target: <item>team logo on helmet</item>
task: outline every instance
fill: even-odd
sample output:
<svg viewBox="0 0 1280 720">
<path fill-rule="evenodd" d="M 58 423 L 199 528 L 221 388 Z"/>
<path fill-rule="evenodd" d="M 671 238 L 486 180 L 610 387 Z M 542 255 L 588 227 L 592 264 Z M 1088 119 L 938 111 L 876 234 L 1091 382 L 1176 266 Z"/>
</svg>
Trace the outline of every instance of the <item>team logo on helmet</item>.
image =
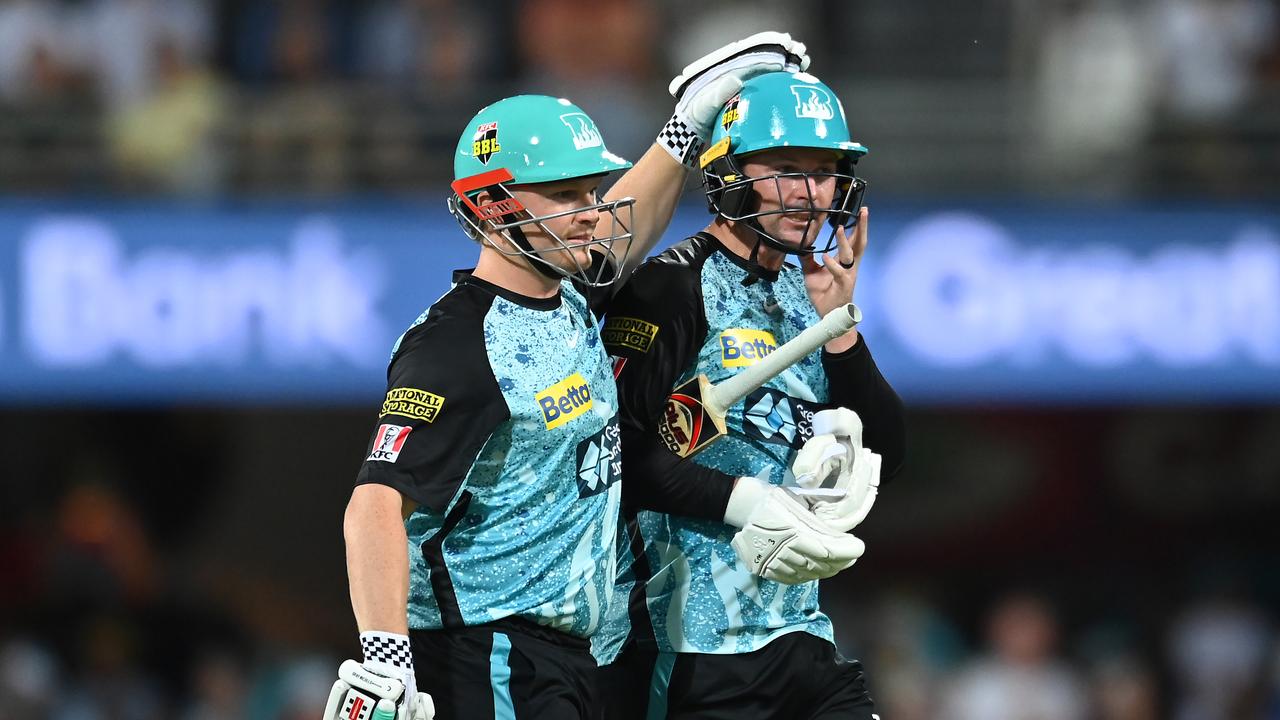
<svg viewBox="0 0 1280 720">
<path fill-rule="evenodd" d="M 791 90 L 796 99 L 795 115 L 799 118 L 809 118 L 817 120 L 830 120 L 835 117 L 834 100 L 830 93 L 824 88 L 811 85 L 792 85 Z"/>
<path fill-rule="evenodd" d="M 727 132 L 732 125 L 741 118 L 742 111 L 740 108 L 741 102 L 740 95 L 736 95 L 726 103 L 721 119 L 721 125 L 723 130 Z"/>
<path fill-rule="evenodd" d="M 574 146 L 578 151 L 590 148 L 603 146 L 603 140 L 593 121 L 584 113 L 576 112 L 564 114 L 560 116 L 561 121 L 567 126 L 572 134 Z"/>
<path fill-rule="evenodd" d="M 487 165 L 493 154 L 501 150 L 497 136 L 498 122 L 490 122 L 479 125 L 473 139 L 472 154 L 483 164 Z"/>
</svg>

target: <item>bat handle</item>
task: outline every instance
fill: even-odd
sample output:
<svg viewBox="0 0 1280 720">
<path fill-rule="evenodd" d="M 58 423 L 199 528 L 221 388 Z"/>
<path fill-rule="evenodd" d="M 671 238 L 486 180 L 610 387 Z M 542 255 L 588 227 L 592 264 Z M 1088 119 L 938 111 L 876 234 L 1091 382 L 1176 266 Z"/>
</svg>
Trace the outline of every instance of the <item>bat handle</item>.
<svg viewBox="0 0 1280 720">
<path fill-rule="evenodd" d="M 828 312 L 817 324 L 807 328 L 794 338 L 778 347 L 775 351 L 742 372 L 713 386 L 708 398 L 704 398 L 704 405 L 712 414 L 723 416 L 732 405 L 780 373 L 832 340 L 842 336 L 855 327 L 862 319 L 860 310 L 852 302 Z"/>
</svg>

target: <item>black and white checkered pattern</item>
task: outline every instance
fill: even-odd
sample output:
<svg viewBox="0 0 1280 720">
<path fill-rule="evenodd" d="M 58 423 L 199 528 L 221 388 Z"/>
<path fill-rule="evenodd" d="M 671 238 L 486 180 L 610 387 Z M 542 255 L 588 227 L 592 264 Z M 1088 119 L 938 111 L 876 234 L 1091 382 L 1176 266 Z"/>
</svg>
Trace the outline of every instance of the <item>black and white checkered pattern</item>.
<svg viewBox="0 0 1280 720">
<path fill-rule="evenodd" d="M 409 638 L 404 635 L 375 631 L 367 631 L 360 634 L 361 644 L 365 662 L 372 661 L 386 663 L 398 668 L 413 669 L 413 662 Z"/>
<path fill-rule="evenodd" d="M 662 128 L 657 137 L 656 142 L 665 149 L 679 162 L 688 167 L 696 169 L 698 157 L 701 151 L 702 142 L 697 132 L 677 115 L 673 115 Z"/>
</svg>

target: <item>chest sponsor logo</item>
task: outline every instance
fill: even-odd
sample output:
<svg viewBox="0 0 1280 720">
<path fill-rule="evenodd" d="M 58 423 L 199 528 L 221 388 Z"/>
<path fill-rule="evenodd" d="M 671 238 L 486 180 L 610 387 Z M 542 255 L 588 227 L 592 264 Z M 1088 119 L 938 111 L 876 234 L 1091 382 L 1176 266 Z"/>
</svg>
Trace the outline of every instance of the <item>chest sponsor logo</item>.
<svg viewBox="0 0 1280 720">
<path fill-rule="evenodd" d="M 629 348 L 647 353 L 659 329 L 658 325 L 635 318 L 625 317 L 610 317 L 606 322 L 601 333 L 602 340 L 608 346 Z"/>
<path fill-rule="evenodd" d="M 793 398 L 779 391 L 768 388 L 759 388 L 748 395 L 744 402 L 743 430 L 748 437 L 771 443 L 789 445 L 794 448 L 800 448 L 812 435 L 812 419 L 814 412 L 824 407 L 819 404 Z"/>
<path fill-rule="evenodd" d="M 373 450 L 367 458 L 368 461 L 382 461 L 395 463 L 412 429 L 411 427 L 388 424 L 381 424 L 375 434 Z"/>
<path fill-rule="evenodd" d="M 472 153 L 481 163 L 487 165 L 493 155 L 501 150 L 497 135 L 498 131 L 498 122 L 490 122 L 479 125 L 473 138 Z"/>
<path fill-rule="evenodd" d="M 565 424 L 589 410 L 593 404 L 589 384 L 578 372 L 536 394 L 535 398 L 547 429 L 554 429 Z"/>
<path fill-rule="evenodd" d="M 600 431 L 580 442 L 577 448 L 577 482 L 580 499 L 604 492 L 610 486 L 620 480 L 622 471 L 621 458 L 620 429 L 615 415 Z"/>
<path fill-rule="evenodd" d="M 423 420 L 430 423 L 436 419 L 446 398 L 426 391 L 412 388 L 394 388 L 388 392 L 381 409 L 381 416 L 396 415 Z"/>
<path fill-rule="evenodd" d="M 744 367 L 752 365 L 776 350 L 779 344 L 771 333 L 755 329 L 735 328 L 723 331 L 719 337 L 723 366 L 727 368 L 734 367 Z"/>
</svg>

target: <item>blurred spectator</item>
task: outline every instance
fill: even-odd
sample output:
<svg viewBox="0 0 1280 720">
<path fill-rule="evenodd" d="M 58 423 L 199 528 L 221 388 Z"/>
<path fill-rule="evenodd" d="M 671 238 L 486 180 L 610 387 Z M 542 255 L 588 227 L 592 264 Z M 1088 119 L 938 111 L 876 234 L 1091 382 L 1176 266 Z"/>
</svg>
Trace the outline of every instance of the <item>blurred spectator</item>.
<svg viewBox="0 0 1280 720">
<path fill-rule="evenodd" d="M 51 653 L 41 645 L 24 640 L 11 640 L 7 642 L 0 642 L 0 717 L 13 718 L 43 718 L 48 716 L 60 688 L 56 663 Z"/>
<path fill-rule="evenodd" d="M 211 45 L 212 27 L 208 0 L 89 0 L 77 11 L 68 14 L 68 43 L 75 45 L 82 64 L 94 76 L 99 94 L 107 108 L 135 106 L 148 100 L 159 85 L 167 84 L 166 58 L 155 50 L 162 43 L 172 47 L 174 53 L 190 62 L 206 58 Z"/>
<path fill-rule="evenodd" d="M 120 618 L 112 615 L 101 615 L 91 620 L 79 642 L 77 657 L 82 659 L 83 667 L 71 683 L 61 689 L 59 695 L 65 699 L 54 714 L 54 720 L 159 720 L 166 717 L 160 692 L 154 679 L 143 672 L 139 662 L 139 641 L 137 628 Z"/>
<path fill-rule="evenodd" d="M 1199 125 L 1221 123 L 1242 107 L 1254 86 L 1256 64 L 1275 44 L 1275 5 L 1269 0 L 1164 0 L 1155 4 L 1154 24 L 1166 68 L 1163 100 L 1175 119 Z"/>
<path fill-rule="evenodd" d="M 1268 161 L 1246 141 L 1255 126 L 1264 134 L 1273 131 L 1277 124 L 1252 117 L 1261 61 L 1276 45 L 1276 11 L 1274 0 L 1169 0 L 1153 4 L 1152 22 L 1162 59 L 1159 88 L 1166 113 L 1158 134 L 1152 172 L 1154 176 L 1184 178 L 1178 187 L 1186 191 L 1236 194 L 1248 186 L 1249 178 L 1266 173 L 1265 162 L 1276 162 L 1274 154 Z"/>
<path fill-rule="evenodd" d="M 944 691 L 940 717 L 950 720 L 1076 720 L 1086 717 L 1083 687 L 1073 670 L 1056 657 L 1058 625 L 1045 601 L 1033 595 L 1012 595 L 1000 601 L 992 612 L 988 627 L 989 654 L 966 664 Z"/>
<path fill-rule="evenodd" d="M 238 720 L 247 717 L 249 681 L 247 676 L 248 670 L 236 653 L 223 649 L 210 648 L 199 657 L 193 670 L 191 697 L 180 720 Z"/>
<path fill-rule="evenodd" d="M 72 80 L 70 62 L 60 39 L 61 16 L 55 3 L 41 0 L 0 0 L 0 101 L 15 104 L 23 104 L 59 93 L 69 85 Z"/>
<path fill-rule="evenodd" d="M 478 29 L 484 26 L 471 5 L 444 0 L 374 0 L 363 7 L 357 43 L 357 67 L 363 76 L 395 83 L 417 93 L 449 92 L 460 85 L 473 82 L 485 72 L 479 63 L 480 47 Z"/>
<path fill-rule="evenodd" d="M 218 84 L 207 70 L 191 62 L 174 38 L 163 38 L 155 44 L 158 85 L 153 93 L 135 104 L 126 106 L 109 118 L 108 135 L 123 187 L 136 187 L 188 195 L 207 195 L 219 189 L 221 176 L 220 159 L 215 134 L 222 118 L 224 101 Z"/>
<path fill-rule="evenodd" d="M 330 19 L 321 3 L 304 0 L 281 2 L 278 32 L 273 39 L 273 67 L 280 82 L 256 104 L 254 112 L 247 120 L 250 151 L 244 159 L 246 178 L 251 189 L 297 193 L 334 192 L 343 189 L 347 180 L 349 119 L 342 98 L 334 84 L 329 62 L 335 37 L 329 31 Z"/>
<path fill-rule="evenodd" d="M 1090 677 L 1092 690 L 1091 695 L 1095 708 L 1092 716 L 1098 720 L 1158 720 L 1158 692 L 1153 672 L 1137 657 L 1114 657 L 1095 664 Z"/>
<path fill-rule="evenodd" d="M 522 92 L 560 96 L 572 99 L 596 120 L 612 148 L 634 161 L 652 144 L 652 128 L 661 124 L 648 99 L 662 94 L 664 80 L 655 73 L 653 50 L 659 20 L 643 0 L 604 0 L 588 5 L 572 0 L 522 0 L 518 10 L 520 62 L 524 75 L 520 82 Z"/>
<path fill-rule="evenodd" d="M 1272 630 L 1265 615 L 1252 603 L 1224 595 L 1191 605 L 1168 629 L 1168 645 L 1177 696 L 1174 718 L 1178 720 L 1233 720 L 1237 718 L 1258 717 L 1265 702 L 1261 690 L 1268 678 Z"/>
<path fill-rule="evenodd" d="M 1118 0 L 1061 0 L 1054 4 L 1035 2 L 1033 12 L 1042 24 L 1035 47 L 1037 52 L 1029 144 L 1024 155 L 1034 176 L 1045 185 L 1079 193 L 1112 193 L 1128 189 L 1134 178 L 1133 168 L 1151 127 L 1155 98 L 1151 81 L 1156 61 L 1132 4 Z"/>
</svg>

